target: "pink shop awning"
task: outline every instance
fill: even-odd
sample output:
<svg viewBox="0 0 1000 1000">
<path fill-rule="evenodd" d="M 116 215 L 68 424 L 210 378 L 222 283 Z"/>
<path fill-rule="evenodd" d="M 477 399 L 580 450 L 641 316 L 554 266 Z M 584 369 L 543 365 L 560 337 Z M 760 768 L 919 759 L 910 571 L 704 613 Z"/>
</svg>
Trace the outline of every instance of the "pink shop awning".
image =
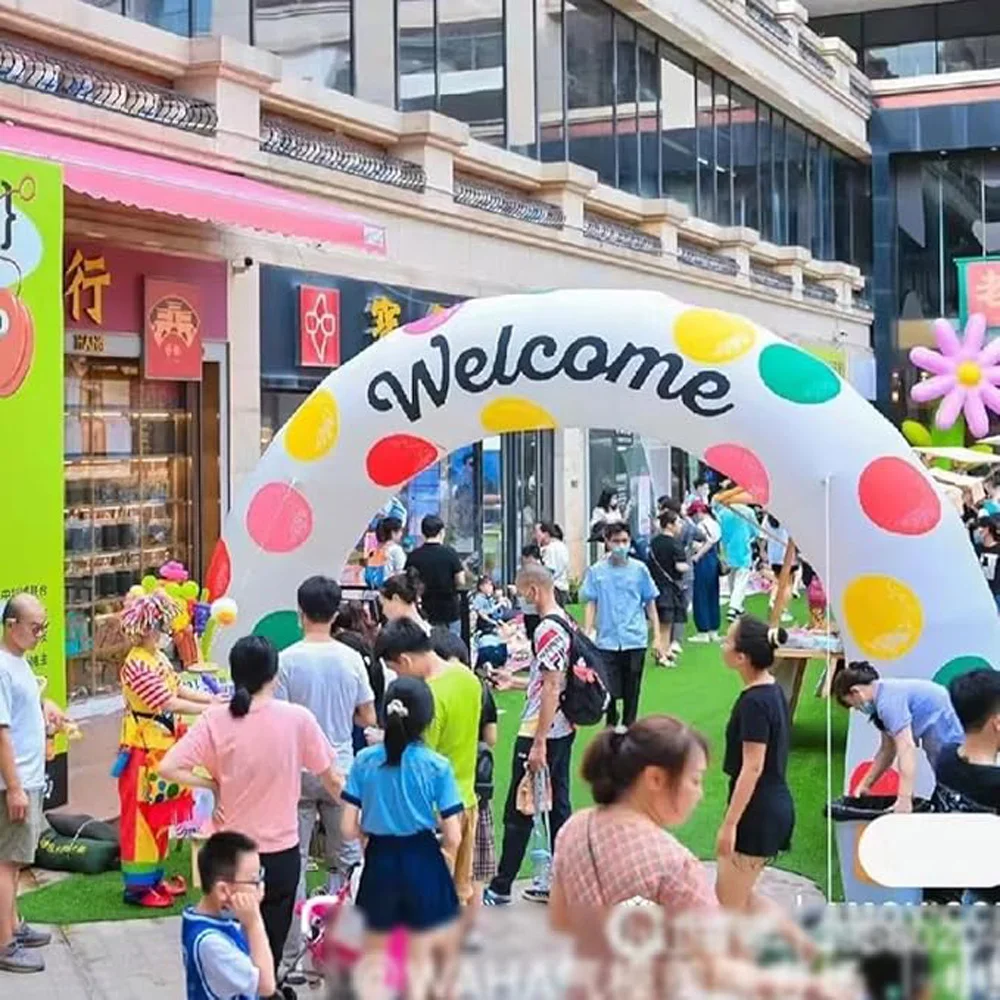
<svg viewBox="0 0 1000 1000">
<path fill-rule="evenodd" d="M 302 194 L 234 174 L 16 125 L 0 125 L 0 149 L 62 163 L 65 185 L 77 193 L 138 208 L 220 225 L 254 229 L 384 255 L 386 251 L 385 228 L 345 211 L 319 197 Z"/>
</svg>

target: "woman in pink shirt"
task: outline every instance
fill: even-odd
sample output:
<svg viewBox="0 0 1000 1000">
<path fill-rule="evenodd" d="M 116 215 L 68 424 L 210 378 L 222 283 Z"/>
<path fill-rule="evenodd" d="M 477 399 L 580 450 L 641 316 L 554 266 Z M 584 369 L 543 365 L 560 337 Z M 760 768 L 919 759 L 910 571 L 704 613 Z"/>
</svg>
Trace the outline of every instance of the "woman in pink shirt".
<svg viewBox="0 0 1000 1000">
<path fill-rule="evenodd" d="M 308 708 L 273 699 L 278 667 L 278 652 L 268 639 L 252 635 L 238 640 L 229 655 L 235 693 L 229 705 L 210 708 L 189 732 L 165 755 L 160 768 L 162 778 L 185 785 L 210 789 L 216 798 L 216 828 L 235 830 L 248 836 L 258 844 L 265 885 L 261 911 L 275 963 L 280 958 L 291 923 L 300 867 L 297 806 L 303 770 L 318 775 L 331 796 L 338 798 L 344 781 L 335 769 L 333 749 Z M 205 770 L 210 777 L 195 773 L 196 768 Z"/>
</svg>

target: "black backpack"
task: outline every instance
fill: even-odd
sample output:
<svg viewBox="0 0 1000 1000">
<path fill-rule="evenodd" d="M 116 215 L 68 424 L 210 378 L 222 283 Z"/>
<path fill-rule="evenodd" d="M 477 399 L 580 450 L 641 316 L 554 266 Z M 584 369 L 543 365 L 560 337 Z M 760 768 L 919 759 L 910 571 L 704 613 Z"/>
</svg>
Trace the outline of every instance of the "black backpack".
<svg viewBox="0 0 1000 1000">
<path fill-rule="evenodd" d="M 569 634 L 569 651 L 565 685 L 560 697 L 559 707 L 569 722 L 579 726 L 590 726 L 602 721 L 609 705 L 610 697 L 603 657 L 594 643 L 561 614 L 550 614 L 541 618 L 539 624 L 546 621 L 554 621 Z"/>
</svg>

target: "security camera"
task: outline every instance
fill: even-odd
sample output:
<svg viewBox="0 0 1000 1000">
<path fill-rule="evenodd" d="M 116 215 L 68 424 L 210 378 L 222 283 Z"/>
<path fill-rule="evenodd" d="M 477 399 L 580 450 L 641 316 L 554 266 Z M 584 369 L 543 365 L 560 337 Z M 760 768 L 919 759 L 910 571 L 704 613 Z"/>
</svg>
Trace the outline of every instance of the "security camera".
<svg viewBox="0 0 1000 1000">
<path fill-rule="evenodd" d="M 254 267 L 254 259 L 249 256 L 244 256 L 244 257 L 232 260 L 231 263 L 231 268 L 234 273 L 243 273 Z"/>
</svg>

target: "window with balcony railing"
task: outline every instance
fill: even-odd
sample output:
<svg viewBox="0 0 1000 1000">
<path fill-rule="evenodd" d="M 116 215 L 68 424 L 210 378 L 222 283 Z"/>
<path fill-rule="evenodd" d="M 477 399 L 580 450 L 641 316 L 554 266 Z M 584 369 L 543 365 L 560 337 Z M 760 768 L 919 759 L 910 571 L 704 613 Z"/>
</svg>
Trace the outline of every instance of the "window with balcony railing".
<svg viewBox="0 0 1000 1000">
<path fill-rule="evenodd" d="M 248 40 L 250 33 L 250 0 L 84 0 L 90 5 L 122 15 L 183 36 L 212 35 L 227 35 L 244 41 Z"/>
<path fill-rule="evenodd" d="M 854 48 L 867 75 L 873 79 L 890 79 L 1000 68 L 1000 4 L 992 0 L 952 0 L 952 2 L 883 9 L 811 19 L 810 26 L 820 34 L 841 37 Z"/>
</svg>

